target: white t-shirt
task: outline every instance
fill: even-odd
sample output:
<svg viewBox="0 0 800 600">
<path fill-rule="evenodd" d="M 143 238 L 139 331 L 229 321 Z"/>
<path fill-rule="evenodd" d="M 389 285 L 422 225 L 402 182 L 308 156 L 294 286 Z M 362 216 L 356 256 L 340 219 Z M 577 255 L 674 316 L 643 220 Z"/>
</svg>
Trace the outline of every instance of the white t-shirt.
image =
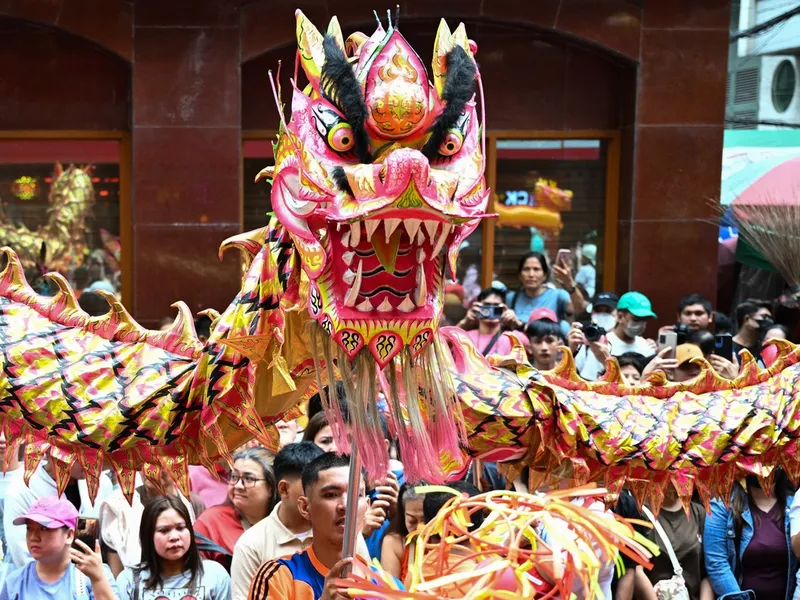
<svg viewBox="0 0 800 600">
<path fill-rule="evenodd" d="M 224 567 L 218 563 L 208 560 L 202 560 L 203 572 L 202 576 L 193 589 L 189 587 L 191 573 L 187 572 L 181 574 L 162 578 L 163 586 L 155 590 L 146 590 L 145 586 L 149 575 L 149 570 L 142 570 L 139 576 L 138 586 L 139 590 L 138 600 L 230 600 L 231 593 L 230 578 Z M 120 600 L 133 600 L 135 594 L 134 573 L 132 569 L 125 568 L 117 579 L 118 596 Z"/>
<path fill-rule="evenodd" d="M 635 338 L 633 343 L 628 343 L 621 339 L 612 331 L 606 334 L 606 341 L 609 347 L 609 351 L 612 356 L 618 357 L 625 353 L 634 352 L 642 355 L 646 357 L 652 356 L 654 353 L 652 348 L 645 338 L 638 336 Z M 585 379 L 591 381 L 597 380 L 605 371 L 605 365 L 599 361 L 587 346 L 584 346 L 579 349 L 575 358 L 576 367 L 580 375 Z"/>
</svg>

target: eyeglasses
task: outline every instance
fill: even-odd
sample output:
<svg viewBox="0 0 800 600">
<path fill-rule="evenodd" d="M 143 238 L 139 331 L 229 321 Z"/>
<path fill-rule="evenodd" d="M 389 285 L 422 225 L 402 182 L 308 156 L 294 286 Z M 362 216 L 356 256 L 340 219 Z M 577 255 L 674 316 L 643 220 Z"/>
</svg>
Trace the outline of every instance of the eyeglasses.
<svg viewBox="0 0 800 600">
<path fill-rule="evenodd" d="M 223 480 L 227 482 L 228 485 L 235 486 L 240 480 L 245 488 L 252 488 L 260 481 L 266 481 L 262 478 L 256 478 L 248 474 L 242 475 L 234 473 L 228 473 L 223 476 Z"/>
</svg>

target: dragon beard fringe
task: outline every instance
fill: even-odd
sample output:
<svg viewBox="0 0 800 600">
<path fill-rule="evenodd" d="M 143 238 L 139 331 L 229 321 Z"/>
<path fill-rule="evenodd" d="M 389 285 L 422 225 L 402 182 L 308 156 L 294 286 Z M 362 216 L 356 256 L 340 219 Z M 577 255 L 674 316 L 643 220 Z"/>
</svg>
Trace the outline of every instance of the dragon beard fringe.
<svg viewBox="0 0 800 600">
<path fill-rule="evenodd" d="M 340 453 L 349 454 L 353 443 L 358 447 L 362 464 L 371 480 L 382 479 L 389 470 L 389 455 L 381 417 L 387 420 L 390 434 L 398 440 L 400 454 L 403 460 L 406 480 L 413 482 L 425 481 L 433 483 L 443 482 L 446 477 L 441 456 L 453 457 L 458 468 L 463 468 L 464 454 L 460 448 L 466 445 L 466 430 L 456 396 L 452 375 L 454 364 L 448 349 L 437 337 L 414 358 L 409 347 L 405 347 L 384 369 L 380 369 L 367 347 L 363 349 L 351 360 L 320 326 L 315 323 L 311 325 L 312 353 L 322 403 Z M 379 392 L 383 393 L 389 408 L 384 416 L 378 409 Z M 339 379 L 343 384 L 346 398 L 339 398 L 335 383 Z M 329 387 L 323 386 L 321 374 L 324 367 Z"/>
</svg>

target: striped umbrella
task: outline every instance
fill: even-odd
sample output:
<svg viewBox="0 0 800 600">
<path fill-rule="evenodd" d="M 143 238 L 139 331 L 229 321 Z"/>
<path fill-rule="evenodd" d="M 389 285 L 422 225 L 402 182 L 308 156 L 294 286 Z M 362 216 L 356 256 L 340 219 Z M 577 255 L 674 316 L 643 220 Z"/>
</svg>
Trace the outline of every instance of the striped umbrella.
<svg viewBox="0 0 800 600">
<path fill-rule="evenodd" d="M 723 217 L 720 229 L 720 243 L 737 235 L 737 206 L 740 218 L 746 207 L 773 204 L 795 205 L 800 194 L 800 140 L 796 132 L 766 131 L 726 132 L 726 147 L 723 153 L 722 181 L 720 204 L 729 207 Z M 774 270 L 762 254 L 740 238 L 736 250 L 736 261 L 753 266 Z M 728 147 L 730 133 L 737 135 L 737 141 L 744 140 L 749 143 Z M 797 144 L 789 146 L 781 145 L 787 143 Z"/>
</svg>

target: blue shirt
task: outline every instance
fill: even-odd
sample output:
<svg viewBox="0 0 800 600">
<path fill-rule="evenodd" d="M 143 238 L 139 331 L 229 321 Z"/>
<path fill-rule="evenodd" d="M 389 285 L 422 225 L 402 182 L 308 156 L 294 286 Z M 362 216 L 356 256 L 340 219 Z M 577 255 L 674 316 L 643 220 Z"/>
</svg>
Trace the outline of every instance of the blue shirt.
<svg viewBox="0 0 800 600">
<path fill-rule="evenodd" d="M 32 561 L 8 575 L 0 595 L 0 600 L 95 600 L 91 585 L 91 581 L 84 575 L 70 562 L 65 573 L 59 581 L 52 583 L 47 583 L 41 580 L 36 570 L 37 561 Z M 108 565 L 103 567 L 113 592 L 117 596 L 117 587 Z"/>
<path fill-rule="evenodd" d="M 566 290 L 547 287 L 540 295 L 533 297 L 528 296 L 523 289 L 508 292 L 506 296 L 506 304 L 516 315 L 518 319 L 527 325 L 530 316 L 533 311 L 538 308 L 547 308 L 553 311 L 561 322 L 562 331 L 569 332 L 569 325 L 565 320 L 566 309 L 570 302 L 570 296 Z"/>
</svg>

